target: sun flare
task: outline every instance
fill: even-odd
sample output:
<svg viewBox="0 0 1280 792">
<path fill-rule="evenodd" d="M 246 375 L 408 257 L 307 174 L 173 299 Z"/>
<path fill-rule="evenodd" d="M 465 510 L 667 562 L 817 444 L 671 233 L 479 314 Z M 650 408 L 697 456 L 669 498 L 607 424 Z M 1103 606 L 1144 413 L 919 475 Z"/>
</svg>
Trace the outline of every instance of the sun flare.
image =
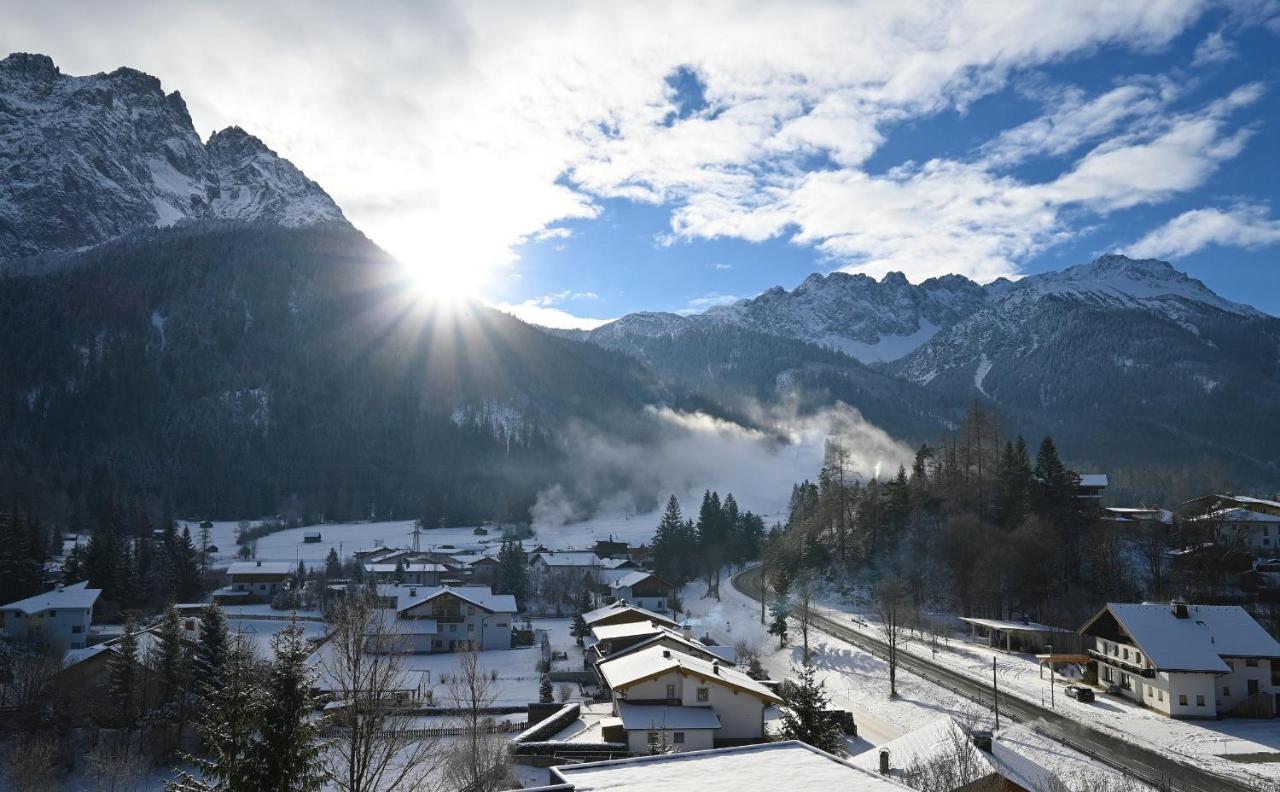
<svg viewBox="0 0 1280 792">
<path fill-rule="evenodd" d="M 405 263 L 404 268 L 413 289 L 419 297 L 436 303 L 451 304 L 470 302 L 481 299 L 485 276 L 483 269 L 475 266 L 457 265 L 453 266 L 417 263 Z"/>
</svg>

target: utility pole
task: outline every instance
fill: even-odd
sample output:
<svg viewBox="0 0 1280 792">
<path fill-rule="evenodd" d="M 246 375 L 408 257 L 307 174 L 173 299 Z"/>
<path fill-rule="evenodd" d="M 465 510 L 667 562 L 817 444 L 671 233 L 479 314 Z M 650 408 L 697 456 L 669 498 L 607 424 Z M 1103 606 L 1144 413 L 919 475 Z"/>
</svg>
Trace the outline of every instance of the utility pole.
<svg viewBox="0 0 1280 792">
<path fill-rule="evenodd" d="M 760 590 L 761 594 L 760 603 L 761 607 L 760 616 L 760 624 L 766 625 L 765 604 L 767 596 L 767 579 L 765 573 L 763 561 L 760 567 Z"/>
<path fill-rule="evenodd" d="M 1053 660 L 1053 649 L 1052 644 L 1048 644 L 1048 655 L 1049 653 L 1048 663 L 1050 670 L 1051 709 L 1056 709 L 1056 706 L 1054 702 L 1054 678 L 1055 668 Z"/>
<path fill-rule="evenodd" d="M 994 655 L 992 659 L 993 677 L 993 705 L 995 716 L 995 731 L 999 732 L 999 715 L 998 692 L 997 661 Z"/>
</svg>

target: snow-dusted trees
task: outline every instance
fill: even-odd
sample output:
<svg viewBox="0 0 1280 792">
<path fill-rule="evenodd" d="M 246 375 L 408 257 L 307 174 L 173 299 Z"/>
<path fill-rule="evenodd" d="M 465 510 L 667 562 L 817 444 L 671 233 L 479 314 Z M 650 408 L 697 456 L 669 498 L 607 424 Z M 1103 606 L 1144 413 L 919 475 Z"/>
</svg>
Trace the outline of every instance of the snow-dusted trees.
<svg viewBox="0 0 1280 792">
<path fill-rule="evenodd" d="M 504 537 L 497 559 L 498 565 L 495 592 L 511 594 L 515 597 L 518 609 L 523 610 L 530 593 L 529 569 L 527 559 L 519 540 L 515 535 L 509 535 Z"/>
<path fill-rule="evenodd" d="M 889 687 L 889 698 L 897 698 L 896 673 L 898 664 L 900 644 L 905 640 L 908 617 L 909 599 L 907 586 L 899 579 L 893 578 L 883 581 L 875 592 L 874 610 L 878 620 L 877 626 L 880 637 L 886 648 L 886 658 L 888 665 Z"/>
<path fill-rule="evenodd" d="M 508 788 L 509 772 L 505 737 L 495 732 L 493 719 L 488 713 L 498 695 L 497 683 L 494 677 L 479 666 L 479 654 L 473 647 L 459 653 L 459 671 L 451 677 L 447 686 L 450 705 L 454 712 L 454 722 L 462 733 L 457 737 L 448 753 L 445 768 L 452 788 L 477 792 L 493 792 Z"/>
<path fill-rule="evenodd" d="M 315 706 L 312 691 L 314 673 L 306 660 L 312 649 L 305 639 L 302 628 L 295 621 L 273 639 L 274 662 L 262 691 L 263 697 L 260 713 L 260 738 L 254 749 L 254 762 L 260 789 L 278 790 L 282 792 L 310 792 L 321 789 L 326 777 L 321 760 L 322 750 L 317 724 L 309 718 Z"/>
<path fill-rule="evenodd" d="M 842 733 L 838 724 L 829 711 L 829 702 L 823 681 L 817 679 L 816 670 L 810 661 L 806 660 L 799 669 L 792 667 L 793 677 L 779 690 L 783 699 L 780 735 L 785 739 L 799 740 L 819 749 L 840 755 L 844 755 Z"/>
<path fill-rule="evenodd" d="M 128 728 L 136 727 L 141 693 L 141 669 L 136 622 L 130 618 L 125 621 L 122 635 L 109 659 L 108 674 L 109 694 L 116 708 L 116 716 L 121 726 Z"/>
</svg>

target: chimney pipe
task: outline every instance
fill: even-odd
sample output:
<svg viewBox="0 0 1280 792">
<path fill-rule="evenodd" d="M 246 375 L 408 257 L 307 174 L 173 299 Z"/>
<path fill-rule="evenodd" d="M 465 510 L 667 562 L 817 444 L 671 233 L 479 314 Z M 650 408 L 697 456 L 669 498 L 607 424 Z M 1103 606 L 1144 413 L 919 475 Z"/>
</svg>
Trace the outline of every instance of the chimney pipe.
<svg viewBox="0 0 1280 792">
<path fill-rule="evenodd" d="M 1187 603 L 1180 599 L 1174 599 L 1171 603 L 1172 612 L 1175 618 L 1184 619 L 1189 618 Z"/>
<path fill-rule="evenodd" d="M 879 753 L 879 773 L 884 776 L 888 776 L 890 773 L 890 754 L 888 749 L 881 749 Z"/>
</svg>

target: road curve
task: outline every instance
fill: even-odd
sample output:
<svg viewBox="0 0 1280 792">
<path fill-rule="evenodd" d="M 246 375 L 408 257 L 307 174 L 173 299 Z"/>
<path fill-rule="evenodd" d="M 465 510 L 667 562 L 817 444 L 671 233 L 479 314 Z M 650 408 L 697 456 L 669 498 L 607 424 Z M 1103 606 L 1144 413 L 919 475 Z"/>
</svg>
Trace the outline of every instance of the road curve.
<svg viewBox="0 0 1280 792">
<path fill-rule="evenodd" d="M 1133 743 L 1099 731 L 1085 724 L 1011 695 L 1000 694 L 999 717 L 1009 719 L 1158 789 L 1179 792 L 1257 792 L 1258 788 L 1150 750 Z M 971 677 L 931 661 L 899 651 L 899 671 L 907 671 L 965 697 L 988 709 L 992 707 L 992 690 Z M 819 630 L 883 659 L 888 651 L 885 643 L 874 637 L 863 634 L 824 616 L 814 615 L 813 622 Z M 759 565 L 736 574 L 731 580 L 737 590 L 758 601 L 762 598 Z"/>
</svg>

